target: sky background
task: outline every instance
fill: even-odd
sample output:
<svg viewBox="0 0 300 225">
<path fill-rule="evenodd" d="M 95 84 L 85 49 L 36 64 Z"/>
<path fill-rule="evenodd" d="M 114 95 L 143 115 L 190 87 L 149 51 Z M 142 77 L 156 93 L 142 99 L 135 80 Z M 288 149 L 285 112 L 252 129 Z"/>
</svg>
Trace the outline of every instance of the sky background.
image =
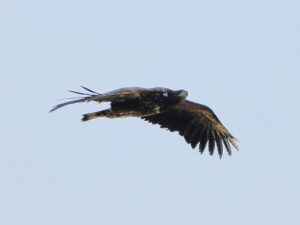
<svg viewBox="0 0 300 225">
<path fill-rule="evenodd" d="M 0 63 L 1 85 L 0 200 L 0 225 L 92 225 L 96 224 L 119 225 L 166 225 L 200 224 L 259 225 L 299 224 L 300 218 L 300 141 L 299 129 L 300 100 L 300 2 L 292 0 L 216 1 L 143 0 L 73 1 L 1 0 L 0 5 Z M 135 118 L 110 120 L 99 119 L 84 123 L 80 122 L 82 114 L 105 109 L 108 105 L 98 105 L 94 103 L 73 105 L 50 114 L 49 110 L 62 98 L 75 96 L 65 90 L 80 90 L 80 84 L 99 92 L 105 92 L 123 87 L 138 86 L 147 88 L 160 86 L 175 89 L 186 89 L 189 93 L 188 99 L 210 106 L 231 133 L 240 140 L 240 152 L 234 151 L 230 158 L 226 153 L 221 160 L 216 154 L 211 158 L 206 150 L 202 155 L 185 143 L 182 137 Z"/>
</svg>

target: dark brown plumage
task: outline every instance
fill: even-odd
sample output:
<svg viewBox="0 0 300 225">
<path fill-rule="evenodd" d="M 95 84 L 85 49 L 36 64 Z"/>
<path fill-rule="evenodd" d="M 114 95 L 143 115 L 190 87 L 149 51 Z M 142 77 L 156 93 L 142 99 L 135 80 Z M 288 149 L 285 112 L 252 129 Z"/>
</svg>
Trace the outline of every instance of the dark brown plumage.
<svg viewBox="0 0 300 225">
<path fill-rule="evenodd" d="M 79 92 L 71 91 L 70 92 L 86 96 L 84 97 L 55 106 L 50 112 L 54 111 L 67 105 L 82 102 L 95 101 L 99 103 L 104 102 L 111 102 L 111 108 L 109 109 L 83 115 L 82 121 L 86 121 L 100 117 L 114 118 L 135 117 L 141 118 L 153 124 L 159 124 L 161 128 L 165 128 L 171 131 L 178 131 L 180 135 L 184 137 L 187 143 L 194 148 L 199 144 L 199 150 L 202 154 L 207 144 L 210 155 L 213 155 L 216 145 L 219 156 L 222 157 L 224 145 L 229 155 L 231 155 L 231 149 L 230 144 L 234 146 L 238 151 L 237 141 L 223 125 L 211 109 L 206 106 L 186 100 L 187 95 L 187 91 L 183 90 L 174 91 L 166 88 L 153 88 L 149 89 L 141 88 L 123 88 L 102 94 L 93 91 L 84 87 L 83 88 L 92 94 L 88 94 Z"/>
</svg>

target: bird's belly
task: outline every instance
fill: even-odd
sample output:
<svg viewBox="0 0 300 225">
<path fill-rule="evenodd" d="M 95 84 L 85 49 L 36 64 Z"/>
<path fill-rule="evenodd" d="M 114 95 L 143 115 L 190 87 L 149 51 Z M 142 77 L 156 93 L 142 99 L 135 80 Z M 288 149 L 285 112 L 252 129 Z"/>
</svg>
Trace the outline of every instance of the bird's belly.
<svg viewBox="0 0 300 225">
<path fill-rule="evenodd" d="M 159 112 L 160 108 L 158 105 L 152 104 L 148 102 L 146 102 L 135 100 L 127 100 L 129 101 L 119 102 L 113 102 L 111 103 L 111 107 L 112 111 L 118 114 L 123 114 L 125 118 L 126 117 L 130 116 L 134 116 L 138 117 L 143 116 L 155 114 Z"/>
</svg>

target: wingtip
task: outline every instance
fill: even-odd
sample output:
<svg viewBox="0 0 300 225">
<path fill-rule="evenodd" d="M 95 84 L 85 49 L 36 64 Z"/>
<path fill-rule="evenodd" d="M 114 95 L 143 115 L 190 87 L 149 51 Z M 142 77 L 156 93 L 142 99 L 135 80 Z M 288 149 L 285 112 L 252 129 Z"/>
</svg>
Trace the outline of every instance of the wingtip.
<svg viewBox="0 0 300 225">
<path fill-rule="evenodd" d="M 48 112 L 51 113 L 59 108 L 55 107 L 57 106 L 54 107 Z"/>
<path fill-rule="evenodd" d="M 237 151 L 239 151 L 239 148 L 237 144 L 236 143 L 236 142 L 240 143 L 240 141 L 236 138 L 234 136 L 230 135 L 228 138 L 228 139 L 233 146 L 234 146 Z"/>
<path fill-rule="evenodd" d="M 81 85 L 80 87 L 87 91 L 91 92 L 91 93 L 100 95 L 100 93 L 94 91 L 88 88 Z"/>
<path fill-rule="evenodd" d="M 233 139 L 239 143 L 241 142 L 237 139 L 238 138 L 233 137 Z"/>
</svg>

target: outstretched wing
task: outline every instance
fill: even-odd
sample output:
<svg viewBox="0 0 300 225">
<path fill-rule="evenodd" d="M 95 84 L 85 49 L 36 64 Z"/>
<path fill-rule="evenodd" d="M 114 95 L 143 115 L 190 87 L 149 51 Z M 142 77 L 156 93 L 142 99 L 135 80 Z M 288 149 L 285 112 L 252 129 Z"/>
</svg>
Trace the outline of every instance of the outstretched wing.
<svg viewBox="0 0 300 225">
<path fill-rule="evenodd" d="M 81 95 L 86 96 L 84 97 L 76 97 L 72 98 L 77 100 L 74 100 L 59 104 L 60 105 L 57 105 L 50 110 L 50 112 L 52 112 L 62 107 L 72 104 L 83 102 L 96 101 L 101 98 L 102 95 L 85 87 L 81 86 L 84 89 L 91 93 L 85 93 L 74 91 L 68 91 L 70 92 Z"/>
<path fill-rule="evenodd" d="M 223 151 L 223 143 L 229 155 L 231 155 L 231 151 L 230 142 L 238 151 L 238 147 L 235 141 L 237 141 L 222 124 L 212 110 L 206 106 L 188 101 L 183 101 L 178 104 L 167 111 L 157 114 L 143 117 L 141 118 L 153 124 L 159 124 L 161 128 L 166 128 L 172 132 L 174 131 L 178 131 L 180 135 L 184 137 L 187 143 L 191 144 L 192 148 L 195 148 L 199 142 L 199 150 L 202 154 L 208 142 L 209 153 L 213 155 L 216 144 L 217 145 L 218 153 L 220 157 L 222 157 Z"/>
<path fill-rule="evenodd" d="M 133 98 L 138 98 L 143 91 L 147 91 L 149 89 L 137 88 L 139 87 L 127 88 L 123 88 L 102 94 L 100 94 L 85 87 L 81 86 L 84 89 L 91 93 L 85 93 L 74 91 L 68 91 L 77 94 L 85 96 L 83 97 L 75 97 L 74 96 L 75 100 L 70 101 L 57 105 L 50 110 L 50 112 L 52 112 L 60 108 L 68 105 L 77 103 L 95 101 L 99 103 L 103 102 L 107 102 L 127 100 Z"/>
</svg>

